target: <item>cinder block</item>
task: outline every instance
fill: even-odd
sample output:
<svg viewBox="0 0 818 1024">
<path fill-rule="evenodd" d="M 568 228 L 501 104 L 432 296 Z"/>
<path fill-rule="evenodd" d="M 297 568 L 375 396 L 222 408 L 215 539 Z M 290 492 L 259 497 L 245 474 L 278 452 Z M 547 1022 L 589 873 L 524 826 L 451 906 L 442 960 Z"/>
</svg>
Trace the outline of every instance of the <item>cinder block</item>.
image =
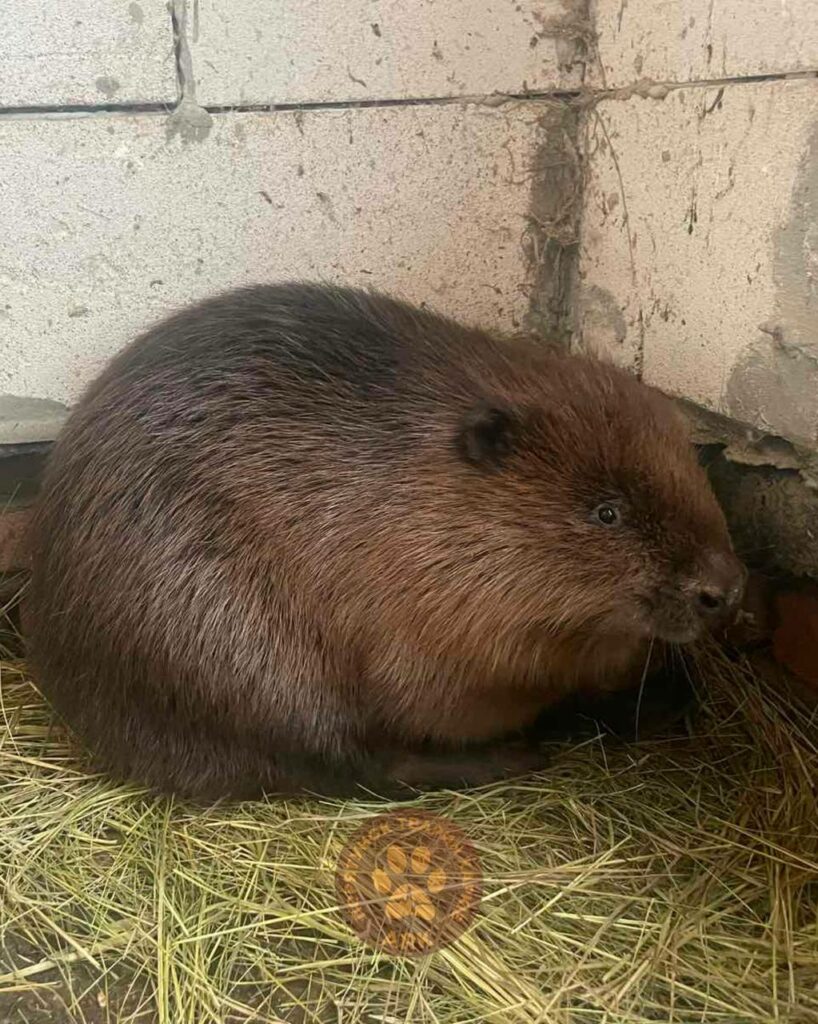
<svg viewBox="0 0 818 1024">
<path fill-rule="evenodd" d="M 814 0 L 662 0 L 592 0 L 592 16 L 595 20 L 599 61 L 592 71 L 595 84 L 617 89 L 644 79 L 662 82 L 708 81 L 716 79 L 808 71 L 818 68 L 818 18 Z"/>
<path fill-rule="evenodd" d="M 199 0 L 188 6 L 187 35 L 192 54 L 198 101 L 206 105 L 258 103 L 262 104 L 468 96 L 500 92 L 514 94 L 580 84 L 584 44 L 590 38 L 584 0 L 383 0 L 334 0 Z"/>
<path fill-rule="evenodd" d="M 579 259 L 575 316 L 577 342 L 642 371 L 645 381 L 770 433 L 813 445 L 818 441 L 818 127 L 818 79 L 673 89 L 664 100 L 633 98 L 605 101 L 588 119 L 586 145 L 590 161 Z"/>
<path fill-rule="evenodd" d="M 187 302 L 240 283 L 288 278 L 322 279 L 386 289 L 472 322 L 512 331 L 525 323 L 537 273 L 530 252 L 532 196 L 550 188 L 553 161 L 541 158 L 547 133 L 540 123 L 546 105 L 523 101 L 499 107 L 448 105 L 217 115 L 195 129 L 158 115 L 94 117 L 69 120 L 0 119 L 0 237 L 15 241 L 0 252 L 0 394 L 36 396 L 70 404 L 113 353 L 154 320 Z"/>
<path fill-rule="evenodd" d="M 0 107 L 52 106 L 145 103 L 175 103 L 177 93 L 171 16 L 164 0 L 61 0 L 49 3 L 20 0 L 5 5 L 0 36 Z"/>
</svg>

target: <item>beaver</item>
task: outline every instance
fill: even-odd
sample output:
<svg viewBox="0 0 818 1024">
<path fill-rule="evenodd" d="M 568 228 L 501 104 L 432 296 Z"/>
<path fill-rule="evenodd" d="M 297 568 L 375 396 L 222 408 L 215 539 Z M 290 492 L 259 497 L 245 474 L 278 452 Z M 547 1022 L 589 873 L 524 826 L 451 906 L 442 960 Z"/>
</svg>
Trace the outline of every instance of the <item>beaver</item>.
<svg viewBox="0 0 818 1024">
<path fill-rule="evenodd" d="M 247 286 L 172 314 L 117 355 L 72 411 L 48 461 L 29 537 L 32 571 L 25 618 L 33 678 L 105 769 L 121 777 L 194 798 L 306 792 L 395 794 L 405 788 L 469 785 L 538 766 L 543 754 L 512 738 L 562 697 L 611 691 L 634 679 L 652 642 L 687 643 L 737 607 L 744 579 L 722 515 L 672 402 L 620 369 L 525 340 L 501 338 L 383 294 L 305 283 Z"/>
</svg>

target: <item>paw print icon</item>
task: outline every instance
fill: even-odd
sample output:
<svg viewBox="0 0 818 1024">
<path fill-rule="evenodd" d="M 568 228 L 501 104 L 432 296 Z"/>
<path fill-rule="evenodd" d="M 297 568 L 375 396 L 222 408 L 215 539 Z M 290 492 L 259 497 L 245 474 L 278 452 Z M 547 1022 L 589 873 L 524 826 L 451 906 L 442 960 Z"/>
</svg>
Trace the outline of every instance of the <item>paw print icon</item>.
<svg viewBox="0 0 818 1024">
<path fill-rule="evenodd" d="M 343 849 L 336 871 L 336 889 L 343 914 L 351 927 L 367 943 L 389 953 L 405 956 L 422 956 L 451 943 L 467 928 L 475 914 L 481 896 L 481 871 L 478 857 L 461 830 L 447 819 L 420 811 L 398 811 L 373 817 L 355 833 Z"/>
</svg>

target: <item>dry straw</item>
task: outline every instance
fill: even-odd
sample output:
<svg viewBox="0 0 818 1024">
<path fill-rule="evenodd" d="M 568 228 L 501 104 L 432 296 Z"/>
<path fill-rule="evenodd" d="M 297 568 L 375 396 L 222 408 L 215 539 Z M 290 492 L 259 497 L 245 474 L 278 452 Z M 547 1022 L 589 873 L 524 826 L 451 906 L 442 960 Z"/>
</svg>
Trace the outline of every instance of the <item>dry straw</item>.
<svg viewBox="0 0 818 1024">
<path fill-rule="evenodd" d="M 372 1022 L 631 1024 L 638 1022 L 818 1022 L 818 755 L 815 722 L 779 685 L 713 647 L 699 657 L 708 696 L 692 737 L 615 748 L 595 742 L 557 750 L 552 769 L 538 777 L 460 794 L 425 796 L 417 805 L 448 816 L 462 828 L 479 854 L 486 879 L 476 923 L 452 946 L 421 960 L 391 959 L 359 944 L 335 906 L 334 865 L 345 841 L 364 819 L 384 809 L 376 803 L 272 802 L 199 810 L 109 783 L 84 771 L 66 734 L 54 725 L 19 661 L 0 665 L 0 1020 L 222 1024 L 227 1021 Z"/>
</svg>

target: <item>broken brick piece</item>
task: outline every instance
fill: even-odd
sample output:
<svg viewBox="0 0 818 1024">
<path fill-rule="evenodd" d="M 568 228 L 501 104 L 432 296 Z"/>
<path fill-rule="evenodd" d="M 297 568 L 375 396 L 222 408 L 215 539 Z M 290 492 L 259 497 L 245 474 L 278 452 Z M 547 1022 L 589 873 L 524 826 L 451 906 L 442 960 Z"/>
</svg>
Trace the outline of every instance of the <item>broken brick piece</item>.
<svg viewBox="0 0 818 1024">
<path fill-rule="evenodd" d="M 776 598 L 779 623 L 773 635 L 773 652 L 777 661 L 800 679 L 818 688 L 818 590 L 811 589 L 802 591 L 791 591 L 779 593 Z"/>
</svg>

